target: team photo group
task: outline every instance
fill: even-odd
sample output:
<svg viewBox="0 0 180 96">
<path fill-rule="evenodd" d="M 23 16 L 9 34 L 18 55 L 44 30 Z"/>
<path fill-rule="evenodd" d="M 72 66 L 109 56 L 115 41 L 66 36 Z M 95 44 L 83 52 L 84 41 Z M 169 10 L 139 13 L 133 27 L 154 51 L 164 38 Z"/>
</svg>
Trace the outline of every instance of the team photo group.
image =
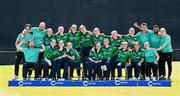
<svg viewBox="0 0 180 96">
<path fill-rule="evenodd" d="M 23 64 L 22 73 L 23 80 L 30 80 L 34 77 L 34 80 L 95 80 L 154 80 L 171 80 L 172 66 L 172 52 L 173 52 L 170 35 L 166 32 L 166 28 L 155 25 L 149 28 L 146 22 L 139 25 L 136 23 L 133 24 L 134 26 L 128 29 L 126 34 L 122 35 L 121 32 L 117 32 L 116 30 L 112 30 L 108 35 L 104 33 L 97 27 L 96 27 L 90 31 L 83 25 L 77 26 L 76 24 L 72 24 L 69 28 L 67 33 L 63 26 L 59 26 L 56 33 L 52 28 L 46 28 L 45 22 L 40 22 L 39 26 L 33 27 L 29 24 L 25 24 L 24 29 L 20 33 L 17 38 L 15 44 L 17 51 L 15 62 L 14 75 L 14 80 L 18 80 L 20 78 L 19 69 L 19 65 Z M 31 75 L 34 71 L 34 76 Z M 167 63 L 167 68 L 165 67 Z M 168 69 L 168 71 L 165 70 Z"/>
</svg>

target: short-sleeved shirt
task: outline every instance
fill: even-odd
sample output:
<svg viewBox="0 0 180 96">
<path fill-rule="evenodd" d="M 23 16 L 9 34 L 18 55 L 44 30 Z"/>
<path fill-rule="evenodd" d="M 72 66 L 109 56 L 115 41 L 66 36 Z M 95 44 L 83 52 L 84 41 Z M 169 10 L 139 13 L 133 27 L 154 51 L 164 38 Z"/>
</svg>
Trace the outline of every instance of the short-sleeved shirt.
<svg viewBox="0 0 180 96">
<path fill-rule="evenodd" d="M 114 51 L 115 52 L 117 48 L 115 47 L 113 47 L 109 46 L 108 48 L 104 47 L 102 48 L 103 52 L 103 59 L 108 60 L 110 60 L 113 56 Z"/>
<path fill-rule="evenodd" d="M 86 32 L 84 35 L 82 32 L 81 39 L 81 47 L 89 47 L 93 46 L 93 40 L 91 39 L 93 39 L 92 35 Z"/>
<path fill-rule="evenodd" d="M 50 46 L 46 46 L 44 53 L 44 57 L 50 60 L 54 58 L 55 56 L 54 55 L 56 50 L 58 49 L 56 48 L 57 47 L 53 48 Z"/>
<path fill-rule="evenodd" d="M 118 38 L 116 39 L 110 39 L 110 45 L 118 48 L 123 41 L 126 41 L 122 39 L 124 38 Z"/>
<path fill-rule="evenodd" d="M 103 58 L 103 50 L 101 48 L 98 53 L 95 49 L 94 51 L 94 48 L 90 50 L 89 57 L 90 57 L 95 60 L 102 60 Z"/>
<path fill-rule="evenodd" d="M 53 39 L 55 39 L 53 35 L 52 34 L 49 38 L 48 35 L 46 35 L 44 39 L 44 45 L 46 46 L 50 46 Z"/>
<path fill-rule="evenodd" d="M 150 45 L 152 48 L 156 48 L 156 49 L 160 47 L 160 43 L 162 36 L 154 33 L 154 31 L 151 36 L 150 34 Z"/>
<path fill-rule="evenodd" d="M 143 57 L 144 59 L 144 52 L 141 50 L 137 52 L 138 51 L 132 50 L 131 55 L 131 61 L 134 62 L 140 62 Z"/>
<path fill-rule="evenodd" d="M 143 48 L 144 50 L 144 44 L 145 42 L 149 42 L 150 44 L 150 37 L 153 33 L 153 31 L 151 30 L 147 30 L 147 33 L 143 34 L 145 33 L 142 33 L 142 31 L 138 32 L 135 36 L 136 37 L 138 42 L 140 43 L 142 49 Z"/>
<path fill-rule="evenodd" d="M 80 48 L 81 35 L 81 31 L 80 33 L 79 31 L 74 33 L 70 32 L 68 33 L 69 41 L 73 44 L 73 48 Z"/>
<path fill-rule="evenodd" d="M 19 41 L 19 42 L 23 42 L 22 41 L 24 37 L 24 39 L 27 43 L 28 42 L 31 40 L 33 40 L 33 36 L 29 33 L 29 34 L 24 33 L 24 36 L 23 38 L 22 36 L 23 33 L 20 33 L 17 38 Z M 21 47 L 26 48 L 28 48 L 28 45 L 24 43 L 21 45 Z"/>
<path fill-rule="evenodd" d="M 35 43 L 35 47 L 40 48 L 41 48 L 41 44 L 44 44 L 44 39 L 47 33 L 47 31 L 48 30 L 44 29 L 41 31 L 40 32 L 39 27 L 33 27 L 32 26 L 31 31 L 33 34 L 34 41 Z"/>
<path fill-rule="evenodd" d="M 72 48 L 71 48 L 68 53 L 66 50 L 66 54 L 70 56 L 74 56 L 75 58 L 74 62 L 75 61 L 80 61 L 80 56 L 76 49 Z"/>
<path fill-rule="evenodd" d="M 167 45 L 160 51 L 164 53 L 170 52 L 173 52 L 171 41 L 171 37 L 168 35 L 164 36 L 162 36 L 162 38 L 160 42 L 161 47 L 164 43 L 167 43 Z"/>
<path fill-rule="evenodd" d="M 134 37 L 130 36 L 123 36 L 122 39 L 123 37 L 124 41 L 128 42 L 128 44 L 131 49 L 134 48 L 134 43 L 132 43 L 137 41 L 137 39 L 134 35 Z"/>
<path fill-rule="evenodd" d="M 25 60 L 27 62 L 37 63 L 38 62 L 38 58 L 40 51 L 40 49 L 38 48 L 22 48 L 22 52 L 24 52 Z"/>
<path fill-rule="evenodd" d="M 54 54 L 54 57 L 58 57 L 63 56 L 66 52 L 66 48 L 61 49 L 63 50 L 56 50 Z"/>
<path fill-rule="evenodd" d="M 59 42 L 61 40 L 65 43 L 66 43 L 70 40 L 68 40 L 68 35 L 64 33 L 63 35 L 57 34 L 55 36 L 56 41 Z"/>
<path fill-rule="evenodd" d="M 158 54 L 156 50 L 154 49 L 149 49 L 151 50 L 146 50 L 144 51 L 145 57 L 145 62 L 155 62 L 156 60 L 156 55 Z"/>
<path fill-rule="evenodd" d="M 100 42 L 102 45 L 105 38 L 105 36 L 103 35 L 99 35 L 97 38 L 96 35 L 93 34 L 93 45 L 94 45 L 99 42 Z"/>
<path fill-rule="evenodd" d="M 115 55 L 117 55 L 116 61 L 118 61 L 122 63 L 126 63 L 130 57 L 130 52 L 126 50 L 126 51 L 121 50 L 123 49 L 118 49 L 115 53 Z"/>
</svg>

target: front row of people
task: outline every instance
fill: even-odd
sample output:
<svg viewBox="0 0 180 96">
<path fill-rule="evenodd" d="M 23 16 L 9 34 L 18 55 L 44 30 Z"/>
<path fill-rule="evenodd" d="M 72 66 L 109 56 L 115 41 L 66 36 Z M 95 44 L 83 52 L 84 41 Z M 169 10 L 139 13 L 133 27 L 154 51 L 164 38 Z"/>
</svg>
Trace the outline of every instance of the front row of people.
<svg viewBox="0 0 180 96">
<path fill-rule="evenodd" d="M 130 81 L 131 80 L 133 79 L 132 75 L 132 71 L 134 68 L 134 78 L 136 81 L 139 77 L 140 72 L 141 74 L 141 67 L 144 66 L 145 71 L 147 80 L 151 80 L 149 79 L 155 80 L 157 79 L 157 75 L 158 65 L 159 56 L 156 50 L 150 47 L 148 42 L 144 42 L 144 50 L 141 50 L 139 42 L 135 42 L 133 51 L 128 48 L 128 43 L 126 42 L 122 42 L 119 47 L 119 48 L 111 46 L 109 43 L 109 39 L 104 39 L 104 40 L 103 44 L 99 43 L 99 42 L 95 44 L 95 46 L 90 50 L 89 55 L 86 61 L 87 72 L 88 76 L 83 79 L 90 80 L 110 80 L 108 79 L 114 80 L 115 78 L 115 71 L 116 67 L 118 72 L 117 80 L 122 80 L 122 68 L 125 68 L 127 71 L 127 77 Z M 49 79 L 50 80 L 56 80 L 54 79 L 61 80 L 65 80 L 70 79 L 72 78 L 74 73 L 74 69 L 77 69 L 77 72 L 78 80 L 80 80 L 81 74 L 81 61 L 79 53 L 74 49 L 72 44 L 73 43 L 69 42 L 65 44 L 61 39 L 56 45 L 56 40 L 52 40 L 51 45 L 46 47 L 42 44 L 41 43 L 42 49 L 36 48 L 34 46 L 34 41 L 30 40 L 27 45 L 30 47 L 26 48 L 20 47 L 23 43 L 23 42 L 19 43 L 17 47 L 18 52 L 19 51 L 24 52 L 26 64 L 23 64 L 23 77 L 25 80 L 30 78 L 27 77 L 28 72 L 30 72 L 29 69 L 34 68 L 35 72 L 35 79 L 39 79 L 39 78 L 38 74 L 40 70 L 38 70 L 39 65 L 37 64 L 38 60 L 38 56 L 40 52 L 44 52 L 44 59 L 42 64 L 43 68 L 43 80 Z M 63 76 L 61 76 L 61 69 L 63 69 Z M 151 76 L 151 68 L 153 72 L 153 75 L 151 79 Z M 67 70 L 70 68 L 70 71 Z M 49 69 L 51 69 L 50 73 Z M 67 75 L 69 74 L 70 76 Z"/>
</svg>

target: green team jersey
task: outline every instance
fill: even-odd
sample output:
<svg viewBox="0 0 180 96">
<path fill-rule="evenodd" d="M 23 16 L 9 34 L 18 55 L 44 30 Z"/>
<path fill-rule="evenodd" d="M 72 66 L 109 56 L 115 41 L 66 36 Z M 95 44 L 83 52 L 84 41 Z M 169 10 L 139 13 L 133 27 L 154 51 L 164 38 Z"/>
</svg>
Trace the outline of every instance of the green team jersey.
<svg viewBox="0 0 180 96">
<path fill-rule="evenodd" d="M 103 59 L 108 60 L 110 60 L 113 56 L 114 51 L 115 52 L 117 48 L 115 47 L 113 47 L 109 46 L 108 48 L 104 47 L 102 48 L 103 52 Z"/>
<path fill-rule="evenodd" d="M 80 61 L 80 56 L 76 49 L 72 48 L 71 48 L 68 53 L 66 50 L 66 54 L 70 56 L 74 56 L 75 57 L 75 61 Z"/>
<path fill-rule="evenodd" d="M 156 49 L 160 47 L 160 43 L 162 36 L 154 33 L 154 31 L 152 35 L 150 35 L 150 45 L 152 48 L 156 48 Z"/>
<path fill-rule="evenodd" d="M 144 44 L 145 42 L 149 42 L 150 44 L 150 37 L 153 33 L 153 31 L 151 30 L 147 30 L 147 33 L 145 34 L 141 32 L 143 31 L 138 32 L 135 36 L 137 39 L 137 40 L 140 44 L 142 49 L 144 49 Z"/>
<path fill-rule="evenodd" d="M 155 62 L 156 60 L 156 55 L 158 54 L 156 50 L 154 49 L 150 49 L 152 50 L 146 50 L 144 51 L 145 57 L 145 62 Z"/>
<path fill-rule="evenodd" d="M 46 58 L 51 60 L 52 59 L 55 57 L 54 55 L 57 49 L 56 47 L 54 48 L 53 48 L 50 46 L 46 46 L 44 53 L 44 57 L 46 57 Z"/>
<path fill-rule="evenodd" d="M 35 47 L 41 48 L 41 44 L 44 44 L 44 39 L 47 33 L 47 30 L 45 29 L 41 31 L 40 32 L 39 27 L 32 27 L 30 32 L 34 33 L 33 34 L 34 41 L 35 43 Z"/>
<path fill-rule="evenodd" d="M 144 59 L 144 52 L 141 50 L 137 52 L 138 51 L 132 50 L 131 55 L 131 61 L 134 62 L 140 62 L 143 57 Z"/>
<path fill-rule="evenodd" d="M 40 49 L 38 48 L 22 48 L 22 52 L 24 53 L 25 59 L 26 62 L 37 63 L 38 62 L 38 58 L 40 51 Z"/>
<path fill-rule="evenodd" d="M 124 36 L 122 37 L 127 43 L 128 41 L 128 44 L 131 49 L 134 48 L 134 42 L 138 41 L 136 40 L 138 39 L 134 36 L 135 37 L 129 36 Z"/>
<path fill-rule="evenodd" d="M 93 46 L 93 40 L 91 39 L 93 39 L 91 34 L 90 34 L 86 32 L 84 35 L 82 32 L 81 39 L 81 47 L 88 47 Z"/>
<path fill-rule="evenodd" d="M 102 60 L 103 58 L 103 50 L 101 48 L 99 52 L 96 51 L 91 49 L 90 54 L 89 52 L 89 57 L 90 57 L 95 60 Z"/>
<path fill-rule="evenodd" d="M 122 39 L 124 38 L 118 38 L 116 39 L 110 39 L 110 45 L 114 47 L 117 47 L 118 48 L 123 41 L 126 41 Z"/>
<path fill-rule="evenodd" d="M 81 31 L 80 33 L 79 31 L 74 33 L 70 32 L 68 33 L 69 41 L 73 44 L 73 48 L 80 48 L 81 35 Z"/>
<path fill-rule="evenodd" d="M 99 35 L 97 38 L 94 34 L 93 37 L 93 45 L 94 45 L 98 42 L 100 42 L 102 45 L 105 38 L 105 35 Z"/>
<path fill-rule="evenodd" d="M 33 36 L 29 33 L 29 34 L 24 33 L 24 37 L 23 36 L 22 38 L 23 33 L 20 33 L 17 38 L 19 42 L 22 42 L 23 39 L 23 37 L 26 42 L 30 42 L 28 41 L 33 40 Z M 23 42 L 21 46 L 21 47 L 26 48 L 28 48 L 28 45 L 24 43 Z"/>
<path fill-rule="evenodd" d="M 60 57 L 64 55 L 66 52 L 66 48 L 61 49 L 63 50 L 56 50 L 54 54 L 55 59 L 56 57 Z"/>
<path fill-rule="evenodd" d="M 68 35 L 64 33 L 63 35 L 57 34 L 55 36 L 56 41 L 59 42 L 61 40 L 65 43 L 66 43 L 70 40 L 68 40 Z"/>
<path fill-rule="evenodd" d="M 118 61 L 122 63 L 126 63 L 130 57 L 130 52 L 126 50 L 127 51 L 124 51 L 120 49 L 118 49 L 115 53 L 114 55 L 117 55 L 116 61 Z"/>
<path fill-rule="evenodd" d="M 44 39 L 44 45 L 46 46 L 50 46 L 51 45 L 51 41 L 54 39 L 55 39 L 53 35 L 52 34 L 49 38 L 48 35 L 46 35 Z"/>
<path fill-rule="evenodd" d="M 162 36 L 162 38 L 160 42 L 161 47 L 164 43 L 168 43 L 167 44 L 162 50 L 159 50 L 164 53 L 171 52 L 173 52 L 171 41 L 171 37 L 168 35 L 164 36 Z"/>
</svg>

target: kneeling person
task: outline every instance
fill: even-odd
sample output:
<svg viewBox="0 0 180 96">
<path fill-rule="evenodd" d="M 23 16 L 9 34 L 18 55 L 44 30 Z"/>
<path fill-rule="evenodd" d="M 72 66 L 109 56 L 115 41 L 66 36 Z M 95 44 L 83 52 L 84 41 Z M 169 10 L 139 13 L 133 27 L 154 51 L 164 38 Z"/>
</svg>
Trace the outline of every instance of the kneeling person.
<svg viewBox="0 0 180 96">
<path fill-rule="evenodd" d="M 27 72 L 28 68 L 35 68 L 35 80 L 38 79 L 38 65 L 37 65 L 39 53 L 44 51 L 45 50 L 45 46 L 42 44 L 41 43 L 42 49 L 36 48 L 34 48 L 34 41 L 32 40 L 28 42 L 28 46 L 30 47 L 26 48 L 20 47 L 21 46 L 23 42 L 19 43 L 17 47 L 18 50 L 24 53 L 25 57 L 25 61 L 27 62 L 23 65 L 23 77 L 25 81 L 27 78 Z"/>
</svg>

